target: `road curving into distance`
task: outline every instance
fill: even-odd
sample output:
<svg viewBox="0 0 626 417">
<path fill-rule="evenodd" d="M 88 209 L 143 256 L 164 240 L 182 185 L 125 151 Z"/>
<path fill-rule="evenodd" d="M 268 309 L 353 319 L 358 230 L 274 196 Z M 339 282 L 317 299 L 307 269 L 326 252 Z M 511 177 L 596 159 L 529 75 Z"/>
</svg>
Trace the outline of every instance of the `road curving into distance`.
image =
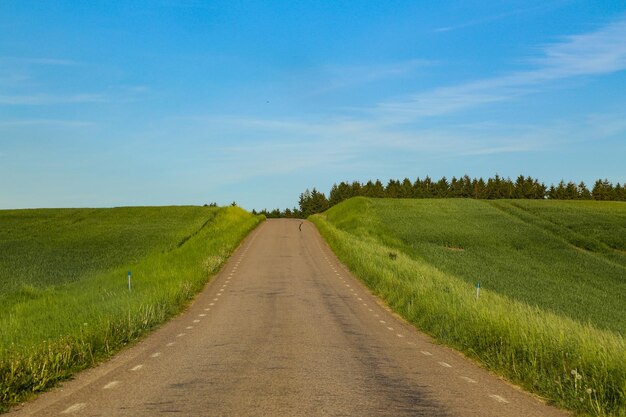
<svg viewBox="0 0 626 417">
<path fill-rule="evenodd" d="M 81 373 L 73 380 L 12 411 L 9 416 L 35 415 L 40 416 L 150 416 L 161 415 L 198 416 L 398 416 L 565 417 L 567 413 L 548 406 L 483 370 L 448 348 L 439 346 L 391 313 L 342 267 L 311 223 L 294 220 L 267 220 L 247 238 L 225 266 L 185 312 L 136 345 L 101 366 Z"/>
</svg>

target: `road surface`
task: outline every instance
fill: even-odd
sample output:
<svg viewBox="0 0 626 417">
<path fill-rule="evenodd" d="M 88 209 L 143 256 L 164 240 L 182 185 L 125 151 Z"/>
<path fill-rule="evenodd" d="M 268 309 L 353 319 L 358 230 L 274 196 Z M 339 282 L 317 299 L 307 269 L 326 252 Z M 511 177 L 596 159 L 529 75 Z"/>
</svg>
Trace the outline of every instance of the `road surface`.
<svg viewBox="0 0 626 417">
<path fill-rule="evenodd" d="M 393 315 L 337 261 L 312 224 L 295 220 L 268 220 L 249 236 L 221 271 L 195 300 L 188 310 L 139 343 L 101 366 L 81 373 L 73 380 L 14 410 L 10 415 L 131 416 L 173 415 L 178 416 L 478 416 L 484 417 L 533 416 L 563 417 L 567 414 L 544 404 L 476 366 L 452 350 L 433 344 L 431 339 Z"/>
</svg>

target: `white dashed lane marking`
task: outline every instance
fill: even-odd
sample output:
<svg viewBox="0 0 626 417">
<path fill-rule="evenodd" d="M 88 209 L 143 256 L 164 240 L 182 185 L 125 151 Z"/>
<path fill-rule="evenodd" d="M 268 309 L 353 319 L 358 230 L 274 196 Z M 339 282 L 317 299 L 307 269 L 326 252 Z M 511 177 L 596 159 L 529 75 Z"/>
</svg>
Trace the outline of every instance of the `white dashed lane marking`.
<svg viewBox="0 0 626 417">
<path fill-rule="evenodd" d="M 176 343 L 174 342 L 170 342 L 166 344 L 166 347 L 170 347 L 174 345 Z"/>
<path fill-rule="evenodd" d="M 460 377 L 460 378 L 469 383 L 477 383 L 477 381 L 471 378 L 463 376 Z"/>
<path fill-rule="evenodd" d="M 493 395 L 489 395 L 489 397 L 495 400 L 500 403 L 508 403 L 508 401 L 504 398 L 498 395 L 492 394 Z"/>
<path fill-rule="evenodd" d="M 445 362 L 439 362 L 437 363 L 443 367 L 450 368 L 451 368 L 453 367 L 449 364 Z"/>
<path fill-rule="evenodd" d="M 187 326 L 186 329 L 189 330 L 193 329 L 193 326 Z"/>
<path fill-rule="evenodd" d="M 140 370 L 143 366 L 144 365 L 140 364 L 138 365 L 137 365 L 130 369 L 130 370 L 134 372 L 135 371 Z"/>
<path fill-rule="evenodd" d="M 113 388 L 119 384 L 120 384 L 120 381 L 113 381 L 111 382 L 110 382 L 103 387 L 103 389 L 109 389 Z"/>
<path fill-rule="evenodd" d="M 427 351 L 421 351 L 422 354 L 426 356 L 432 356 L 432 353 L 431 353 Z"/>
<path fill-rule="evenodd" d="M 181 337 L 185 335 L 185 333 L 179 333 L 179 335 L 178 333 L 176 337 Z"/>
<path fill-rule="evenodd" d="M 161 354 L 160 352 L 159 352 L 157 352 L 151 355 L 152 358 L 156 358 L 162 355 Z"/>
<path fill-rule="evenodd" d="M 201 321 L 197 319 L 192 321 L 194 322 L 192 323 L 198 323 Z"/>
<path fill-rule="evenodd" d="M 205 317 L 207 315 L 205 314 L 200 314 L 197 316 L 201 317 Z"/>
<path fill-rule="evenodd" d="M 77 403 L 73 405 L 61 412 L 61 414 L 69 414 L 77 412 L 82 410 L 88 405 L 85 403 Z"/>
</svg>

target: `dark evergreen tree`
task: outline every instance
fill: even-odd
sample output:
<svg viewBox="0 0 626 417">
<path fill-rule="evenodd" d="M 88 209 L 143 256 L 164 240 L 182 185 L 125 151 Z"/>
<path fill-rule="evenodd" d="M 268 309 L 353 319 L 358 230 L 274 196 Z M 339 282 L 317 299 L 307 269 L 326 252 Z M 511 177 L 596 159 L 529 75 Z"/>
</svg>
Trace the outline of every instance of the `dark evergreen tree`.
<svg viewBox="0 0 626 417">
<path fill-rule="evenodd" d="M 586 186 L 584 182 L 580 182 L 577 187 L 578 191 L 579 198 L 584 200 L 588 200 L 592 199 L 592 197 L 591 193 Z"/>
<path fill-rule="evenodd" d="M 401 185 L 401 197 L 404 198 L 413 198 L 413 187 L 411 182 L 408 178 L 404 178 Z"/>
<path fill-rule="evenodd" d="M 434 186 L 434 197 L 441 198 L 445 198 L 449 196 L 450 190 L 450 186 L 446 177 L 444 175 Z"/>
<path fill-rule="evenodd" d="M 389 181 L 385 189 L 385 197 L 390 198 L 398 198 L 402 197 L 402 191 L 400 182 L 396 180 L 389 180 Z"/>
<path fill-rule="evenodd" d="M 473 186 L 471 178 L 470 178 L 467 174 L 462 177 L 461 182 L 461 197 L 465 198 L 469 198 L 473 197 Z"/>
<path fill-rule="evenodd" d="M 605 201 L 606 200 L 610 200 L 612 196 L 613 192 L 613 188 L 611 183 L 606 179 L 604 180 L 597 180 L 593 187 L 592 192 L 593 199 Z"/>
</svg>

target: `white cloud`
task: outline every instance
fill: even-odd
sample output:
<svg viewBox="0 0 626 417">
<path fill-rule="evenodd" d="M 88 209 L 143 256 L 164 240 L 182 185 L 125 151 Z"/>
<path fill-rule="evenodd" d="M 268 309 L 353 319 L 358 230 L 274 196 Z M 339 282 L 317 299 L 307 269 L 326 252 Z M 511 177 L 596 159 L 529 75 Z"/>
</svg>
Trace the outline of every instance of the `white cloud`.
<svg viewBox="0 0 626 417">
<path fill-rule="evenodd" d="M 24 119 L 22 120 L 0 120 L 0 128 L 5 127 L 14 127 L 37 126 L 48 126 L 68 128 L 83 127 L 90 126 L 95 123 L 83 121 L 62 120 L 48 119 Z"/>
<path fill-rule="evenodd" d="M 487 104 L 509 100 L 534 92 L 538 88 L 550 82 L 580 76 L 602 75 L 626 70 L 626 18 L 607 25 L 594 32 L 566 37 L 560 42 L 544 46 L 541 50 L 541 56 L 529 61 L 535 65 L 534 69 L 515 72 L 498 77 L 474 81 L 459 85 L 443 87 L 430 91 L 417 93 L 401 98 L 380 103 L 373 111 L 380 117 L 396 122 L 409 121 L 419 118 L 442 115 Z"/>
<path fill-rule="evenodd" d="M 626 66 L 626 18 L 608 25 L 597 31 L 588 34 L 569 36 L 562 42 L 549 45 L 544 50 L 545 56 L 535 61 L 544 67 L 542 71 L 548 79 L 584 75 L 604 74 L 624 70 Z"/>
<path fill-rule="evenodd" d="M 100 103 L 109 101 L 109 97 L 103 94 L 99 94 L 77 93 L 79 94 L 61 95 L 40 94 L 28 95 L 0 95 L 0 105 L 44 105 L 63 104 L 86 103 Z"/>
<path fill-rule="evenodd" d="M 404 77 L 412 74 L 416 71 L 422 68 L 432 66 L 436 62 L 420 59 L 413 59 L 409 60 L 382 64 L 358 65 L 329 65 L 322 68 L 321 71 L 326 82 L 315 94 L 320 94 L 355 86 L 390 79 Z"/>
<path fill-rule="evenodd" d="M 472 20 L 457 24 L 438 28 L 433 31 L 435 32 L 448 32 L 453 31 L 464 28 L 471 27 L 500 20 L 532 10 L 533 9 L 520 9 L 507 12 L 478 19 Z"/>
<path fill-rule="evenodd" d="M 0 57 L 0 62 L 33 65 L 56 66 L 69 66 L 82 65 L 78 62 L 73 60 L 57 58 L 41 58 L 13 57 L 8 57 Z"/>
<path fill-rule="evenodd" d="M 534 60 L 534 69 L 515 72 L 495 78 L 479 80 L 460 85 L 443 87 L 427 92 L 410 95 L 402 99 L 386 101 L 344 117 L 332 116 L 295 120 L 246 117 L 221 117 L 213 115 L 208 117 L 186 118 L 200 131 L 211 132 L 212 137 L 227 141 L 230 135 L 239 139 L 247 137 L 263 138 L 260 147 L 241 147 L 235 151 L 239 154 L 249 155 L 250 166 L 255 167 L 255 172 L 294 171 L 300 166 L 363 160 L 363 155 L 389 150 L 395 150 L 408 154 L 483 155 L 503 153 L 535 152 L 572 143 L 604 138 L 626 131 L 626 117 L 621 113 L 572 117 L 536 125 L 487 124 L 479 123 L 459 125 L 452 120 L 435 128 L 427 128 L 421 121 L 428 117 L 451 114 L 457 111 L 514 99 L 546 86 L 549 82 L 582 75 L 599 75 L 626 69 L 626 20 L 610 24 L 592 33 L 567 37 L 560 42 L 542 47 L 541 59 Z M 403 73 L 421 64 L 381 67 L 372 77 Z M 272 155 L 287 155 L 288 162 Z M 305 153 L 313 156 L 302 159 Z M 326 149 L 333 149 L 333 153 L 326 153 Z"/>
</svg>

